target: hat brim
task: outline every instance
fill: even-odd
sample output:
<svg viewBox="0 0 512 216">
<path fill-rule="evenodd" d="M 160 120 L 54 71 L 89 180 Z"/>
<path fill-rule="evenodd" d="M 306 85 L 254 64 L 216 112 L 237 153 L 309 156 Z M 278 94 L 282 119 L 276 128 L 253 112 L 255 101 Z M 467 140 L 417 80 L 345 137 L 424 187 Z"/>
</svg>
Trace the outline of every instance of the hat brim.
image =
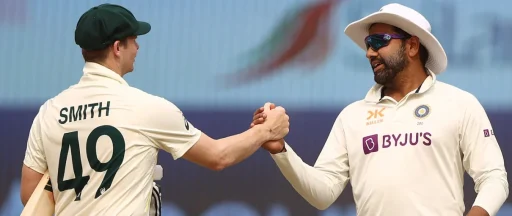
<svg viewBox="0 0 512 216">
<path fill-rule="evenodd" d="M 150 24 L 146 22 L 138 21 L 139 25 L 139 26 L 136 32 L 135 31 L 135 35 L 139 36 L 140 35 L 144 35 L 150 32 L 151 28 L 151 25 Z"/>
<path fill-rule="evenodd" d="M 410 34 L 419 38 L 421 44 L 429 51 L 429 57 L 425 66 L 435 74 L 439 74 L 445 71 L 447 64 L 447 56 L 442 46 L 435 36 L 434 36 L 428 31 L 424 29 L 407 19 L 397 14 L 380 11 L 378 11 L 348 25 L 345 29 L 345 34 L 362 49 L 366 50 L 364 39 L 369 33 L 369 27 L 375 23 L 382 23 L 398 27 Z"/>
</svg>

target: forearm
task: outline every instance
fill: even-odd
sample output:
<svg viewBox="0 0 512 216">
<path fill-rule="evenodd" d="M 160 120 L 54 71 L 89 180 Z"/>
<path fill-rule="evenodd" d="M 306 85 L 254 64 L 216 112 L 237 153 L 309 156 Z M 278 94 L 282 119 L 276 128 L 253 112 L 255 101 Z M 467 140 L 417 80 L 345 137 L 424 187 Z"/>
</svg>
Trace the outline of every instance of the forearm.
<svg viewBox="0 0 512 216">
<path fill-rule="evenodd" d="M 316 208 L 322 210 L 327 208 L 338 198 L 345 186 L 346 179 L 341 181 L 327 171 L 312 167 L 302 161 L 302 159 L 287 145 L 286 147 L 287 151 L 283 153 L 272 155 L 273 158 L 282 173 L 296 191 L 309 203 Z"/>
<path fill-rule="evenodd" d="M 37 187 L 39 183 L 43 176 L 44 175 L 40 173 L 31 168 L 24 163 L 22 167 L 21 178 L 20 195 L 21 201 L 23 205 L 27 205 L 26 204 Z"/>
<path fill-rule="evenodd" d="M 250 129 L 242 133 L 221 139 L 217 140 L 218 144 L 217 152 L 217 156 L 220 160 L 223 168 L 225 168 L 236 164 L 242 161 L 251 155 L 261 147 L 264 142 L 268 141 L 268 132 L 264 130 L 262 126 L 258 126 Z"/>
<path fill-rule="evenodd" d="M 492 216 L 496 214 L 503 204 L 507 198 L 509 193 L 509 188 L 505 173 L 496 171 L 489 173 L 489 177 L 478 185 L 478 193 L 475 201 L 473 205 L 480 207 L 485 210 L 488 214 Z M 467 215 L 472 215 L 471 213 Z M 478 213 L 474 215 L 479 215 Z"/>
</svg>

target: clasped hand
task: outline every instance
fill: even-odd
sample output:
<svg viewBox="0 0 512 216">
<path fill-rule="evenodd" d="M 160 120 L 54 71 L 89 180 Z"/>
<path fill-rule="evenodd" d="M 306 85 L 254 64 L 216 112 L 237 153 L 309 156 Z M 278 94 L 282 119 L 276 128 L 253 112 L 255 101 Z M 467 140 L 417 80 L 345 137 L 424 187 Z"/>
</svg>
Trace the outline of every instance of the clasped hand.
<svg viewBox="0 0 512 216">
<path fill-rule="evenodd" d="M 280 106 L 276 107 L 274 103 L 267 103 L 262 107 L 258 108 L 253 115 L 253 120 L 249 128 L 251 128 L 257 125 L 261 125 L 267 127 L 271 133 L 269 141 L 268 141 L 261 146 L 271 153 L 274 154 L 278 153 L 282 151 L 284 147 L 284 137 L 288 134 L 289 130 L 289 117 L 286 113 L 284 108 Z"/>
</svg>

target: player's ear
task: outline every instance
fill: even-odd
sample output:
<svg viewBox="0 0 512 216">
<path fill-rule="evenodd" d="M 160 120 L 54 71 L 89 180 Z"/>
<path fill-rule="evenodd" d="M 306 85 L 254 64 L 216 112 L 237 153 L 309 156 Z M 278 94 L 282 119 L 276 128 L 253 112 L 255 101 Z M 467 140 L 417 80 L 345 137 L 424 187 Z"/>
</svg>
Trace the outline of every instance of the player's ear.
<svg viewBox="0 0 512 216">
<path fill-rule="evenodd" d="M 419 54 L 420 44 L 419 38 L 415 36 L 413 36 L 406 41 L 407 45 L 409 48 L 407 52 L 410 57 L 412 57 Z"/>
<path fill-rule="evenodd" d="M 118 56 L 120 55 L 120 41 L 115 41 L 112 45 L 112 47 L 111 47 L 115 55 Z"/>
</svg>

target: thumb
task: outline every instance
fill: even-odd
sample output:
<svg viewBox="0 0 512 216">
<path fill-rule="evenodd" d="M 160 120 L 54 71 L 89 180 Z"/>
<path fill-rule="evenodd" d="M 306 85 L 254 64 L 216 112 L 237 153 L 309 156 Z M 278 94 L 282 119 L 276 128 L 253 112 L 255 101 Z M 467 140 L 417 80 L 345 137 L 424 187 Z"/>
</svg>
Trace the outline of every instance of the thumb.
<svg viewBox="0 0 512 216">
<path fill-rule="evenodd" d="M 272 103 L 268 102 L 266 104 L 265 102 L 264 108 L 264 112 L 266 112 L 270 111 Z"/>
</svg>

